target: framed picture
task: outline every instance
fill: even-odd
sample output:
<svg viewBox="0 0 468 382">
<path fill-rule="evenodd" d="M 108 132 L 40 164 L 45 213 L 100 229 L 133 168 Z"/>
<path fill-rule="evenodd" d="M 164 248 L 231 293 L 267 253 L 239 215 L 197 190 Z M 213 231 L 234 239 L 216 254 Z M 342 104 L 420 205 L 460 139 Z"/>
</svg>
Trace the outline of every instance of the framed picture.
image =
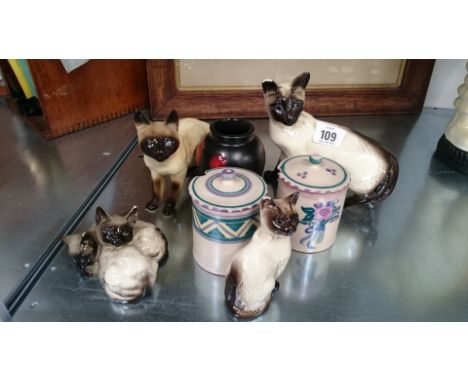
<svg viewBox="0 0 468 382">
<path fill-rule="evenodd" d="M 289 81 L 302 72 L 307 71 L 311 72 L 311 80 L 307 88 L 305 110 L 317 116 L 335 115 L 408 114 L 421 112 L 435 60 L 147 60 L 147 72 L 151 118 L 156 119 L 165 118 L 171 110 L 177 110 L 181 116 L 188 116 L 208 119 L 225 117 L 262 118 L 267 117 L 261 86 L 262 79 L 271 78 L 278 82 Z"/>
</svg>

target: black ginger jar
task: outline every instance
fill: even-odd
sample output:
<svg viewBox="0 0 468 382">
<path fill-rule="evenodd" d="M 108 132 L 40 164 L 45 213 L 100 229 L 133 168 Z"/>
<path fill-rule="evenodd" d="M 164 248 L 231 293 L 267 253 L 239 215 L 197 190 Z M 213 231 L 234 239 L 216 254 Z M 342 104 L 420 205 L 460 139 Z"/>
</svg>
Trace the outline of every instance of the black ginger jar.
<svg viewBox="0 0 468 382">
<path fill-rule="evenodd" d="M 212 122 L 210 126 L 210 132 L 205 138 L 197 147 L 196 160 L 199 174 L 204 174 L 206 170 L 213 168 L 224 167 L 238 167 L 250 170 L 262 176 L 265 163 L 265 152 L 264 147 L 261 141 L 254 133 L 254 128 L 252 124 L 245 119 L 227 118 Z"/>
</svg>

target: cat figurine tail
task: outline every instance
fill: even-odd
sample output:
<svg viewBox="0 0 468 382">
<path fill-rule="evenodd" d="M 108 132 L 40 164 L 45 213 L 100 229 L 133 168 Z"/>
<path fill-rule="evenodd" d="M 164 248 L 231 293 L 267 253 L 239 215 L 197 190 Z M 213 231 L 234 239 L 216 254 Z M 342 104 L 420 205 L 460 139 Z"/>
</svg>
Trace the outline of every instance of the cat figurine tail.
<svg viewBox="0 0 468 382">
<path fill-rule="evenodd" d="M 300 193 L 296 192 L 282 199 L 272 199 L 267 197 L 262 200 L 260 206 L 260 225 L 254 234 L 250 242 L 237 253 L 232 259 L 226 276 L 224 293 L 226 306 L 236 316 L 240 318 L 253 318 L 262 314 L 269 306 L 272 294 L 279 286 L 278 279 L 284 270 L 291 255 L 291 246 L 290 237 L 296 230 L 298 223 L 298 214 L 295 207 Z"/>
<path fill-rule="evenodd" d="M 363 135 L 356 131 L 353 132 L 373 144 L 379 149 L 381 150 L 381 156 L 384 158 L 388 165 L 384 177 L 372 191 L 364 194 L 356 194 L 346 197 L 344 207 L 349 207 L 353 205 L 370 204 L 379 203 L 388 197 L 393 191 L 397 182 L 399 174 L 399 163 L 395 156 L 390 152 L 382 148 L 381 147 L 378 142 L 369 137 Z"/>
</svg>

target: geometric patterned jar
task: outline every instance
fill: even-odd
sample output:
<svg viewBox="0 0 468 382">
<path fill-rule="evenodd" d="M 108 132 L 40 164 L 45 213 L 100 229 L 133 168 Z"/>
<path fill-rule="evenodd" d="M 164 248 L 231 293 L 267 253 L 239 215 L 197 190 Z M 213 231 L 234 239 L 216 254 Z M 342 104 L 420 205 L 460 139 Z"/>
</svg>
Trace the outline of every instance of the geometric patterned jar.
<svg viewBox="0 0 468 382">
<path fill-rule="evenodd" d="M 295 207 L 299 214 L 299 224 L 296 231 L 291 237 L 292 249 L 299 252 L 314 253 L 323 251 L 331 247 L 334 243 L 346 196 L 350 177 L 344 167 L 332 160 L 315 155 L 297 155 L 284 160 L 278 165 L 279 170 L 278 199 L 298 190 L 300 195 Z"/>
<path fill-rule="evenodd" d="M 189 191 L 193 204 L 193 218 L 192 222 L 193 232 L 193 255 L 198 264 L 208 272 L 219 275 L 225 275 L 231 260 L 235 253 L 249 241 L 259 224 L 259 208 L 260 202 L 267 192 L 267 185 L 260 176 L 246 169 L 227 167 L 208 170 L 204 175 L 193 178 L 189 185 Z"/>
</svg>

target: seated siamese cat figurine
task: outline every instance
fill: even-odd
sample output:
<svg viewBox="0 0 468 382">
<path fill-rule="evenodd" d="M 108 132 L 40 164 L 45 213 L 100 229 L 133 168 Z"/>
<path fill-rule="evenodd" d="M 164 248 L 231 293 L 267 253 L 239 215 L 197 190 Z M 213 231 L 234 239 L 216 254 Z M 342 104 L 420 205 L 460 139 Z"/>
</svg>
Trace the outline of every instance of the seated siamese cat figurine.
<svg viewBox="0 0 468 382">
<path fill-rule="evenodd" d="M 155 212 L 158 208 L 161 201 L 165 200 L 162 213 L 167 216 L 175 214 L 175 206 L 180 194 L 189 166 L 194 163 L 194 155 L 197 145 L 209 133 L 209 124 L 193 118 L 183 118 L 179 120 L 177 112 L 172 110 L 165 122 L 148 120 L 140 111 L 135 114 L 135 124 L 139 144 L 144 154 L 144 162 L 150 170 L 153 188 L 153 195 L 151 199 L 146 205 L 146 209 L 150 212 Z M 166 188 L 166 177 L 170 178 L 169 193 L 165 198 L 164 192 Z"/>
<path fill-rule="evenodd" d="M 267 110 L 270 119 L 269 128 L 271 139 L 281 150 L 280 160 L 290 156 L 316 154 L 334 160 L 344 166 L 350 174 L 351 181 L 349 187 L 353 194 L 346 199 L 345 206 L 374 203 L 382 201 L 392 193 L 397 181 L 399 168 L 397 160 L 391 153 L 380 146 L 378 142 L 346 127 L 319 120 L 303 110 L 306 92 L 305 90 L 310 78 L 310 73 L 306 72 L 301 74 L 289 84 L 277 85 L 274 80 L 267 79 L 262 82 L 262 87 Z M 265 177 L 267 181 L 276 180 L 277 173 L 268 172 Z"/>
<path fill-rule="evenodd" d="M 298 215 L 295 206 L 300 193 L 296 192 L 284 198 L 273 200 L 267 196 L 262 200 L 260 206 L 260 225 L 252 237 L 251 241 L 232 258 L 225 281 L 225 301 L 227 306 L 234 315 L 241 318 L 253 318 L 261 314 L 268 308 L 273 292 L 279 288 L 278 278 L 285 269 L 291 255 L 291 244 L 290 237 L 296 230 L 298 223 Z"/>
<path fill-rule="evenodd" d="M 123 215 L 108 215 L 100 206 L 96 210 L 96 221 L 87 232 L 68 235 L 63 240 L 69 245 L 69 253 L 74 259 L 81 272 L 88 276 L 98 276 L 108 296 L 114 300 L 124 302 L 132 301 L 142 297 L 147 289 L 152 287 L 156 280 L 158 263 L 167 257 L 168 253 L 167 241 L 163 233 L 153 224 L 138 220 L 138 213 L 136 205 Z"/>
</svg>

